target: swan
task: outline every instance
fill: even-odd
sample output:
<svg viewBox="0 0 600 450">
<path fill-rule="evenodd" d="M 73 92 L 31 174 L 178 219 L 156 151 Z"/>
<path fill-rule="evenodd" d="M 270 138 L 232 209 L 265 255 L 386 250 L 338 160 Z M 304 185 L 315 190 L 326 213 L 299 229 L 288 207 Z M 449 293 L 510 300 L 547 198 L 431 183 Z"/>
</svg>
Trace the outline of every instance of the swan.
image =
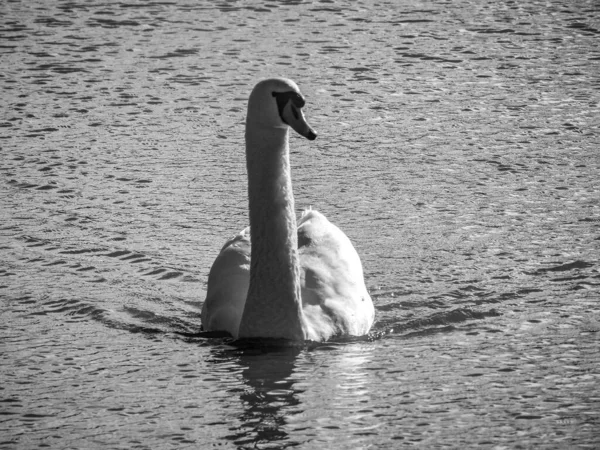
<svg viewBox="0 0 600 450">
<path fill-rule="evenodd" d="M 290 128 L 311 141 L 318 136 L 305 120 L 302 110 L 306 102 L 295 82 L 284 78 L 271 78 L 259 82 L 251 92 L 248 103 L 245 133 L 250 225 L 225 243 L 210 269 L 206 297 L 200 314 L 204 331 L 226 331 L 235 338 L 272 338 L 296 341 L 323 341 L 335 336 L 360 336 L 368 333 L 374 321 L 374 306 L 365 286 L 360 258 L 347 236 L 315 209 L 305 210 L 297 224 L 296 219 L 290 169 L 288 136 Z"/>
</svg>

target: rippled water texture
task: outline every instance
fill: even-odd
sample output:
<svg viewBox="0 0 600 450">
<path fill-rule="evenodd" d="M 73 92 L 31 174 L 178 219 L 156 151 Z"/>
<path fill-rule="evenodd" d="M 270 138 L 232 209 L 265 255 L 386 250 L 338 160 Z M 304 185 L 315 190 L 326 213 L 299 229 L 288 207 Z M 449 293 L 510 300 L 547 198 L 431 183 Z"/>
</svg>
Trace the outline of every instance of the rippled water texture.
<svg viewBox="0 0 600 450">
<path fill-rule="evenodd" d="M 225 448 L 386 449 L 407 448 L 598 448 L 600 444 L 600 138 L 600 8 L 596 1 L 323 1 L 55 2 L 5 0 L 0 3 L 1 175 L 0 447 L 8 449 L 57 448 L 196 449 Z M 371 339 L 278 350 L 235 348 L 228 339 L 201 336 L 199 313 L 210 265 L 226 238 L 247 225 L 243 128 L 247 95 L 258 78 L 283 74 L 297 81 L 307 98 L 306 116 L 320 134 L 315 143 L 291 137 L 296 205 L 319 209 L 348 234 L 362 257 L 367 285 L 376 305 L 376 322 Z"/>
</svg>

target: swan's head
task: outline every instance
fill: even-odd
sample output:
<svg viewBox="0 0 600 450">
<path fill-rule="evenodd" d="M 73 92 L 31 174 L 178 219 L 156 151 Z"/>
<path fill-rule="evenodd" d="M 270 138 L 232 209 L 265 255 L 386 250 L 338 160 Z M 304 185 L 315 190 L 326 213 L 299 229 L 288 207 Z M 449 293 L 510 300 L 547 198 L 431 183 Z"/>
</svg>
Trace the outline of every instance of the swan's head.
<svg viewBox="0 0 600 450">
<path fill-rule="evenodd" d="M 273 78 L 260 81 L 254 88 L 249 98 L 247 123 L 263 127 L 280 128 L 290 127 L 303 136 L 310 140 L 314 140 L 317 135 L 304 118 L 302 110 L 305 104 L 305 100 L 298 87 L 293 81 L 283 78 Z"/>
</svg>

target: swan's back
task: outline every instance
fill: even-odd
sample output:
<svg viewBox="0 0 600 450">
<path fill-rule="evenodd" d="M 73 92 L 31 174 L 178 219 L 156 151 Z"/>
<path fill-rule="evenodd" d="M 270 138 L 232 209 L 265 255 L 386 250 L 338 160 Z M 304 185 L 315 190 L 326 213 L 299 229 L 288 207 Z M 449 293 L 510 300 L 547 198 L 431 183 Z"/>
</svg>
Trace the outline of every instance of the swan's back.
<svg viewBox="0 0 600 450">
<path fill-rule="evenodd" d="M 347 236 L 315 209 L 304 212 L 298 226 L 298 250 L 300 266 L 303 317 L 308 339 L 318 341 L 341 335 L 360 336 L 368 333 L 374 321 L 374 306 L 364 283 L 362 266 L 359 256 Z M 250 278 L 250 241 L 249 228 L 227 241 L 210 269 L 207 293 L 201 316 L 204 329 L 208 331 L 226 331 L 236 338 L 244 309 Z"/>
</svg>

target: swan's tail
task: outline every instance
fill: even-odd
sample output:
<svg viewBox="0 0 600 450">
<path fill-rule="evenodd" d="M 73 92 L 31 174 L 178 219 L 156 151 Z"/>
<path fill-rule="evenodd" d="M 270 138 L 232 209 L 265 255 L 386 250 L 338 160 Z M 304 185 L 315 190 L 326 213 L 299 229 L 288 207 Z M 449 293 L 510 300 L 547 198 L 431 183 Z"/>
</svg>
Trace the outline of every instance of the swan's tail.
<svg viewBox="0 0 600 450">
<path fill-rule="evenodd" d="M 246 241 L 250 242 L 250 228 L 249 226 L 244 229 L 230 238 L 226 242 L 221 249 L 221 251 L 227 247 L 231 245 L 237 241 Z"/>
<path fill-rule="evenodd" d="M 302 211 L 301 216 L 300 218 L 302 219 L 308 214 L 313 211 L 312 209 L 312 205 L 310 205 L 310 206 Z"/>
</svg>

